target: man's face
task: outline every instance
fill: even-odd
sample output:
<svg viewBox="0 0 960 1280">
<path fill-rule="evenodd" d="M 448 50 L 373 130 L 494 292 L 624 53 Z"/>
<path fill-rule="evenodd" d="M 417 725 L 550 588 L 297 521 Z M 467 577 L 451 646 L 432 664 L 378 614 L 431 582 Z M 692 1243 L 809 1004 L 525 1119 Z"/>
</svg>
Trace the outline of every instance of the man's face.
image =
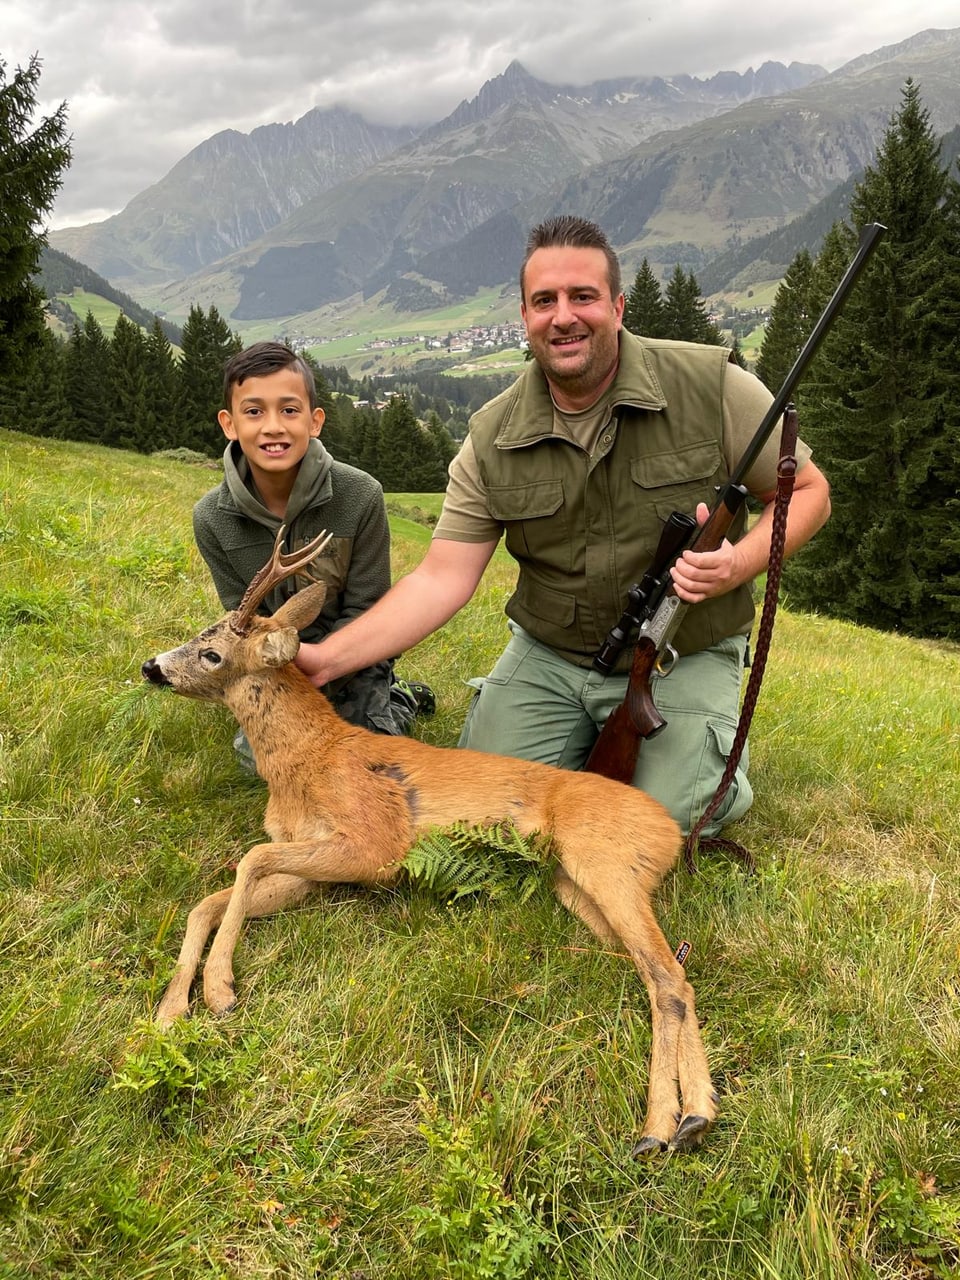
<svg viewBox="0 0 960 1280">
<path fill-rule="evenodd" d="M 218 419 L 226 438 L 238 441 L 256 477 L 274 475 L 296 468 L 304 456 L 310 439 L 319 435 L 324 419 L 322 408 L 311 411 L 303 376 L 294 368 L 284 368 L 263 376 L 252 376 L 233 387 L 230 411 L 221 410 Z"/>
<path fill-rule="evenodd" d="M 619 354 L 618 335 L 622 322 L 624 297 L 611 298 L 606 258 L 601 249 L 562 247 L 536 249 L 527 262 L 524 274 L 524 294 L 521 310 L 531 351 L 547 377 L 559 407 L 573 409 L 587 407 L 604 391 L 615 375 Z"/>
</svg>

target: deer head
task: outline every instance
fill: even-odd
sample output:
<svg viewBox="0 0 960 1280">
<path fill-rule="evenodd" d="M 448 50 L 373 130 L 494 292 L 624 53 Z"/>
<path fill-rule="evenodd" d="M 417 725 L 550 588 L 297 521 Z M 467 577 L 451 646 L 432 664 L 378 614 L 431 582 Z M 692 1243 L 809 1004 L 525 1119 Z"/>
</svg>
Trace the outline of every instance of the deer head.
<svg viewBox="0 0 960 1280">
<path fill-rule="evenodd" d="M 271 558 L 251 582 L 238 608 L 185 644 L 146 661 L 141 668 L 143 676 L 154 684 L 171 688 L 178 693 L 203 700 L 223 701 L 226 690 L 244 676 L 285 665 L 294 658 L 299 647 L 299 631 L 318 614 L 326 594 L 326 584 L 316 581 L 295 594 L 270 617 L 258 616 L 255 610 L 275 586 L 313 561 L 333 536 L 322 533 L 295 553 L 280 552 L 286 527 L 280 527 Z"/>
</svg>

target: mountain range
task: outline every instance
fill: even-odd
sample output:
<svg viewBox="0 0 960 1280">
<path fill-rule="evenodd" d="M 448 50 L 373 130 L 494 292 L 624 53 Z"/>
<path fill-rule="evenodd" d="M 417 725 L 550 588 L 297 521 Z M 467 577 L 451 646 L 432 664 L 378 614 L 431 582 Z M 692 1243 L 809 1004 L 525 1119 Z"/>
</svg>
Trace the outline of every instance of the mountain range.
<svg viewBox="0 0 960 1280">
<path fill-rule="evenodd" d="M 810 65 L 770 63 L 742 74 L 725 72 L 712 77 L 626 78 L 578 86 L 549 85 L 514 63 L 446 118 L 418 132 L 373 126 L 353 112 L 312 110 L 294 124 L 265 126 L 246 135 L 228 129 L 205 141 L 112 219 L 49 233 L 49 244 L 93 268 L 143 303 L 181 319 L 194 301 L 215 304 L 238 323 L 278 319 L 385 289 L 426 309 L 514 279 L 528 226 L 552 213 L 579 212 L 603 225 L 629 271 L 642 257 L 669 269 L 677 262 L 699 270 L 726 258 L 745 271 L 754 240 L 769 258 L 770 238 L 849 182 L 871 161 L 908 77 L 917 82 L 933 128 L 943 134 L 960 123 L 960 29 L 923 32 L 897 45 L 866 53 L 833 73 Z"/>
</svg>

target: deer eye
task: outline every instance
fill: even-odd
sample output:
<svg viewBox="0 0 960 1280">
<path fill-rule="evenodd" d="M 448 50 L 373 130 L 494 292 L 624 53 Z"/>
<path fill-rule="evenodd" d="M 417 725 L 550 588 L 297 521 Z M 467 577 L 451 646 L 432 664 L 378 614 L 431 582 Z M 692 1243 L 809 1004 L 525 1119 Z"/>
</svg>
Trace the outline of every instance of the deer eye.
<svg viewBox="0 0 960 1280">
<path fill-rule="evenodd" d="M 199 655 L 202 660 L 214 666 L 219 665 L 222 661 L 222 657 L 217 651 L 210 649 L 203 649 Z"/>
</svg>

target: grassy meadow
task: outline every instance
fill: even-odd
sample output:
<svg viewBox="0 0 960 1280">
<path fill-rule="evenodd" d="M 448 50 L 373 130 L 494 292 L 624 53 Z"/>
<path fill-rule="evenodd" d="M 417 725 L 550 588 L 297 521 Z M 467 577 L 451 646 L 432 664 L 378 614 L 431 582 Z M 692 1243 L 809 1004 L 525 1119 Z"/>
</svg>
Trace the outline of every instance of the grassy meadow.
<svg viewBox="0 0 960 1280">
<path fill-rule="evenodd" d="M 118 305 L 96 294 L 77 288 L 72 293 L 59 295 L 61 299 L 66 302 L 74 313 L 79 324 L 83 324 L 88 313 L 91 312 L 106 336 L 112 338 L 121 309 Z"/>
<path fill-rule="evenodd" d="M 238 1009 L 218 1022 L 204 1010 L 162 1036 L 150 1016 L 171 973 L 189 906 L 230 881 L 233 864 L 260 836 L 265 789 L 235 766 L 228 713 L 145 686 L 140 663 L 190 636 L 221 613 L 191 539 L 190 506 L 219 473 L 179 463 L 0 431 L 0 1250 L 0 1280 L 330 1277 L 334 1280 L 810 1280 L 916 1280 L 957 1275 L 960 1240 L 960 650 L 781 611 L 751 741 L 756 805 L 732 833 L 755 854 L 756 875 L 719 856 L 667 879 L 656 905 L 668 939 L 692 941 L 689 968 L 722 1114 L 700 1151 L 637 1162 L 629 1154 L 645 1105 L 650 1020 L 645 993 L 627 959 L 604 950 L 541 889 L 521 907 L 504 897 L 443 903 L 408 885 L 387 893 L 333 887 L 301 910 L 248 924 L 237 952 Z M 498 553 L 474 602 L 397 665 L 438 690 L 439 713 L 417 729 L 431 741 L 452 746 L 468 701 L 467 677 L 486 671 L 501 646 L 511 562 Z M 430 531 L 399 509 L 428 508 L 433 495 L 403 495 L 393 518 L 395 572 L 416 564 Z"/>
</svg>

